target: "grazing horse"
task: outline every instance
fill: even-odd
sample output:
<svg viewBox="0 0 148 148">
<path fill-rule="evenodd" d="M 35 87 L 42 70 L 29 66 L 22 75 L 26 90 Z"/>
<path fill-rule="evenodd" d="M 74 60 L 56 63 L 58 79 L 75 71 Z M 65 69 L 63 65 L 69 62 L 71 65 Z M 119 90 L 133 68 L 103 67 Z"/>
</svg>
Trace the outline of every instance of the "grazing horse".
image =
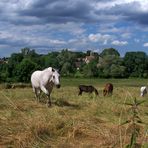
<svg viewBox="0 0 148 148">
<path fill-rule="evenodd" d="M 82 95 L 82 92 L 86 92 L 90 93 L 95 92 L 96 96 L 97 95 L 99 94 L 96 88 L 91 85 L 88 86 L 84 85 L 79 85 L 79 94 L 77 95 Z"/>
<path fill-rule="evenodd" d="M 31 82 L 33 90 L 38 101 L 40 101 L 40 97 L 41 91 L 45 93 L 48 98 L 48 106 L 51 106 L 50 94 L 51 94 L 54 84 L 57 88 L 60 88 L 60 73 L 59 75 L 58 71 L 51 67 L 49 67 L 41 71 L 39 70 L 32 73 L 31 78 Z"/>
<path fill-rule="evenodd" d="M 140 96 L 143 97 L 147 94 L 147 87 L 146 86 L 142 86 L 140 89 Z"/>
<path fill-rule="evenodd" d="M 105 86 L 105 88 L 103 90 L 103 94 L 105 97 L 108 93 L 108 95 L 113 93 L 113 84 L 109 83 L 108 82 Z"/>
</svg>

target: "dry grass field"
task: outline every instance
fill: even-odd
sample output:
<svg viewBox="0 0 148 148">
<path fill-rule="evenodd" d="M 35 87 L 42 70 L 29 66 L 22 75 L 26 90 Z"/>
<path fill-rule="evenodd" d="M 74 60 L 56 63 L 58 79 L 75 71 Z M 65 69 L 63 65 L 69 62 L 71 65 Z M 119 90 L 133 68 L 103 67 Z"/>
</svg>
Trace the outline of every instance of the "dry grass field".
<svg viewBox="0 0 148 148">
<path fill-rule="evenodd" d="M 61 83 L 62 87 L 59 89 L 54 88 L 51 95 L 52 101 L 52 105 L 49 109 L 46 105 L 46 98 L 43 93 L 41 103 L 36 102 L 31 87 L 9 89 L 5 89 L 1 84 L 0 93 L 0 148 L 71 148 L 123 148 L 130 142 L 131 132 L 131 127 L 127 124 L 120 126 L 121 122 L 122 123 L 131 117 L 131 111 L 129 110 L 130 106 L 124 104 L 127 103 L 133 103 L 134 97 L 139 101 L 144 101 L 138 108 L 138 113 L 144 124 L 139 124 L 139 128 L 140 132 L 137 141 L 144 148 L 148 148 L 148 94 L 142 98 L 140 96 L 139 89 L 142 84 L 147 84 L 147 80 L 136 80 L 132 79 L 128 80 L 122 80 L 118 79 L 114 80 L 96 79 L 62 79 Z M 89 94 L 85 93 L 81 96 L 78 96 L 78 84 L 92 84 L 99 90 L 99 96 L 96 97 L 95 94 Z M 103 97 L 102 93 L 103 87 L 106 82 L 111 82 L 114 86 L 114 91 L 112 96 Z"/>
</svg>

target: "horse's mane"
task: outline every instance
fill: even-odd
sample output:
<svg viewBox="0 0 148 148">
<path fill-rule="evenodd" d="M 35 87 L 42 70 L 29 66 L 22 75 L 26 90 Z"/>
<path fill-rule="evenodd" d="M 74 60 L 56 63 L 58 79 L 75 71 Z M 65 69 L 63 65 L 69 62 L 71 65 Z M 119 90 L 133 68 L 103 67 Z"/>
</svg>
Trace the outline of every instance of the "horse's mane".
<svg viewBox="0 0 148 148">
<path fill-rule="evenodd" d="M 49 68 L 46 68 L 42 71 L 44 71 L 48 70 L 52 72 L 56 71 L 57 70 L 51 67 L 47 67 Z"/>
</svg>

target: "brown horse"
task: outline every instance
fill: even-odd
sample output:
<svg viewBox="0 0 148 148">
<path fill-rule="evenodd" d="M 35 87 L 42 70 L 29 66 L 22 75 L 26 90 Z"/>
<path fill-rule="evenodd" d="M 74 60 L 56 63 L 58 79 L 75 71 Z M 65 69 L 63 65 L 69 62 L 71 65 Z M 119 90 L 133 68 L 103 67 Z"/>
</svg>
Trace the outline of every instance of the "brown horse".
<svg viewBox="0 0 148 148">
<path fill-rule="evenodd" d="M 90 93 L 95 92 L 96 96 L 97 95 L 99 94 L 96 88 L 91 85 L 87 86 L 88 85 L 79 85 L 79 94 L 77 95 L 82 95 L 82 92 L 86 92 Z"/>
<path fill-rule="evenodd" d="M 103 95 L 105 96 L 111 94 L 112 96 L 113 90 L 113 84 L 109 83 L 108 82 L 105 86 L 105 88 L 103 90 Z"/>
</svg>

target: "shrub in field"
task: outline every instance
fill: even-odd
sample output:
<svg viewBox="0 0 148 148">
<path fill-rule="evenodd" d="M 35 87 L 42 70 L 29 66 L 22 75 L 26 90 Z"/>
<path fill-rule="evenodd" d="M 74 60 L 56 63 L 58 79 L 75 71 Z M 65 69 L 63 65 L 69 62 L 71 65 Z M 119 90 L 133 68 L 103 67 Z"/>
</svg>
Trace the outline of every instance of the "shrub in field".
<svg viewBox="0 0 148 148">
<path fill-rule="evenodd" d="M 139 148 L 143 145 L 142 144 L 137 142 L 138 137 L 140 134 L 140 125 L 138 125 L 143 123 L 139 115 L 138 110 L 138 106 L 144 102 L 145 101 L 138 102 L 136 98 L 135 98 L 133 103 L 126 103 L 124 104 L 129 105 L 131 106 L 129 110 L 130 110 L 132 114 L 130 118 L 123 123 L 122 124 L 122 125 L 127 124 L 128 124 L 128 130 L 131 134 L 130 143 L 126 145 L 126 148 Z"/>
</svg>

